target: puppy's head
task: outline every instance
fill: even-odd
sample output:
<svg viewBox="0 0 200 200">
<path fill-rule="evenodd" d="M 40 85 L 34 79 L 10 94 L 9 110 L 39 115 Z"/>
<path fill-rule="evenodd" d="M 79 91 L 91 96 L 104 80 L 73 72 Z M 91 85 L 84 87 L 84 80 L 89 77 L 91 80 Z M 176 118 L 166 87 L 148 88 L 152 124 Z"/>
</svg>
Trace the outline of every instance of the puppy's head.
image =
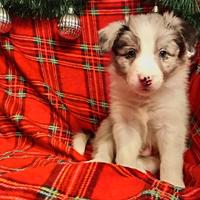
<svg viewBox="0 0 200 200">
<path fill-rule="evenodd" d="M 197 41 L 197 32 L 191 27 L 190 27 L 183 21 L 172 13 L 165 13 L 164 15 L 156 14 L 138 15 L 130 16 L 128 20 L 115 22 L 100 30 L 100 39 L 101 51 L 106 52 L 112 50 L 113 58 L 113 65 L 117 74 L 125 79 L 128 85 L 136 92 L 142 95 L 148 95 L 155 91 L 157 91 L 170 76 L 172 74 L 176 72 L 178 68 L 189 65 L 190 56 L 195 53 L 195 45 Z"/>
</svg>

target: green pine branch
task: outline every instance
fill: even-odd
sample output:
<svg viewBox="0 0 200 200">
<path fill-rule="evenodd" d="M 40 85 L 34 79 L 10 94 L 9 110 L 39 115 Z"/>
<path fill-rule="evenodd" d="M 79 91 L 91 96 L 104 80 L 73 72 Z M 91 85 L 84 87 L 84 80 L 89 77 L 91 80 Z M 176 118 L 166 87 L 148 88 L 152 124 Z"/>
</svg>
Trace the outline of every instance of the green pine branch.
<svg viewBox="0 0 200 200">
<path fill-rule="evenodd" d="M 200 4 L 198 0 L 158 0 L 158 1 L 161 5 L 170 9 L 171 10 L 172 10 L 181 17 L 187 21 L 196 28 L 199 34 L 199 38 L 200 36 Z"/>
<path fill-rule="evenodd" d="M 10 13 L 14 13 L 15 15 L 23 17 L 31 17 L 38 18 L 36 17 L 43 18 L 52 18 L 57 17 L 59 18 L 68 12 L 69 8 L 69 7 L 73 7 L 76 14 L 81 14 L 87 2 L 87 0 L 0 0 L 0 2 Z"/>
<path fill-rule="evenodd" d="M 42 18 L 55 18 L 55 17 L 59 18 L 67 13 L 69 7 L 73 7 L 76 14 L 81 14 L 83 11 L 88 1 L 89 0 L 0 0 L 0 3 L 11 13 L 15 15 L 23 17 Z M 159 4 L 166 8 L 168 8 L 172 10 L 184 19 L 192 24 L 198 31 L 200 36 L 200 5 L 199 0 L 152 0 L 152 4 L 157 1 Z"/>
<path fill-rule="evenodd" d="M 200 10 L 197 0 L 159 0 L 160 3 L 165 6 L 177 11 L 180 11 L 183 15 L 194 14 L 200 11 Z"/>
</svg>

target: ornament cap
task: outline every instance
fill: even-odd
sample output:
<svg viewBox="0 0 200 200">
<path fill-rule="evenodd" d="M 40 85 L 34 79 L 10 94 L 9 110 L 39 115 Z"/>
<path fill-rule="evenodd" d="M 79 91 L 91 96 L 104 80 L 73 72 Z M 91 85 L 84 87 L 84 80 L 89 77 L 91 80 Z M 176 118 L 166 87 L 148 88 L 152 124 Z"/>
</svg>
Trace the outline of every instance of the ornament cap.
<svg viewBox="0 0 200 200">
<path fill-rule="evenodd" d="M 158 4 L 158 0 L 155 0 L 155 2 L 152 12 L 154 13 L 158 13 L 159 11 Z"/>
<path fill-rule="evenodd" d="M 156 13 L 160 12 L 159 11 L 158 6 L 156 4 L 153 8 L 153 12 Z"/>
<path fill-rule="evenodd" d="M 74 8 L 73 7 L 69 7 L 68 11 L 68 15 L 69 14 L 73 15 L 74 13 Z"/>
</svg>

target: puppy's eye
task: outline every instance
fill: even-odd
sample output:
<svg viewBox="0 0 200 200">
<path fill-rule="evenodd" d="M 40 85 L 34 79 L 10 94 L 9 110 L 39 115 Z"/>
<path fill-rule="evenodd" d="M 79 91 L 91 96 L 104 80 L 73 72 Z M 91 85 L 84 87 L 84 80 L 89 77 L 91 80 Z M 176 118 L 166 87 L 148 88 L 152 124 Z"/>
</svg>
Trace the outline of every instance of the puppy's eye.
<svg viewBox="0 0 200 200">
<path fill-rule="evenodd" d="M 137 57 L 136 56 L 136 50 L 132 48 L 128 51 L 128 52 L 125 57 L 128 59 L 133 58 Z"/>
<path fill-rule="evenodd" d="M 166 50 L 161 49 L 159 53 L 159 57 L 163 59 L 167 57 L 168 54 Z"/>
</svg>

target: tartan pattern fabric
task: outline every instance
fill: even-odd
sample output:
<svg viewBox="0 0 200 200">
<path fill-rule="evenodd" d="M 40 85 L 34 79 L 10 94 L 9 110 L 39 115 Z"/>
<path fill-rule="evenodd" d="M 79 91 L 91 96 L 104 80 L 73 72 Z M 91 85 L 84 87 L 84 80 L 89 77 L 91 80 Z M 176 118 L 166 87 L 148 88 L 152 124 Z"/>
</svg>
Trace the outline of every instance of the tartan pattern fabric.
<svg viewBox="0 0 200 200">
<path fill-rule="evenodd" d="M 57 26 L 57 20 L 37 20 L 14 18 L 10 34 L 1 35 L 0 42 L 0 200 L 13 200 L 42 199 L 49 200 L 72 199 L 80 200 L 93 199 L 105 200 L 110 199 L 164 199 L 168 200 L 193 199 L 200 199 L 200 169 L 199 165 L 200 159 L 200 108 L 199 104 L 200 98 L 199 92 L 200 88 L 200 46 L 198 46 L 195 63 L 191 68 L 189 95 L 192 114 L 187 144 L 188 148 L 185 154 L 184 172 L 185 176 L 186 189 L 181 189 L 167 183 L 159 181 L 155 175 L 141 173 L 136 170 L 122 167 L 114 164 L 92 163 L 83 162 L 91 157 L 92 147 L 88 145 L 86 153 L 83 157 L 73 150 L 71 142 L 73 134 L 78 131 L 83 130 L 87 132 L 94 133 L 102 119 L 106 117 L 109 111 L 109 93 L 108 89 L 109 79 L 106 68 L 109 62 L 109 55 L 100 56 L 98 41 L 98 30 L 114 20 L 123 19 L 125 14 L 151 11 L 151 7 L 142 7 L 140 1 L 124 0 L 97 1 L 90 0 L 86 10 L 81 18 L 82 32 L 81 38 L 74 42 L 68 41 L 59 37 Z"/>
</svg>

